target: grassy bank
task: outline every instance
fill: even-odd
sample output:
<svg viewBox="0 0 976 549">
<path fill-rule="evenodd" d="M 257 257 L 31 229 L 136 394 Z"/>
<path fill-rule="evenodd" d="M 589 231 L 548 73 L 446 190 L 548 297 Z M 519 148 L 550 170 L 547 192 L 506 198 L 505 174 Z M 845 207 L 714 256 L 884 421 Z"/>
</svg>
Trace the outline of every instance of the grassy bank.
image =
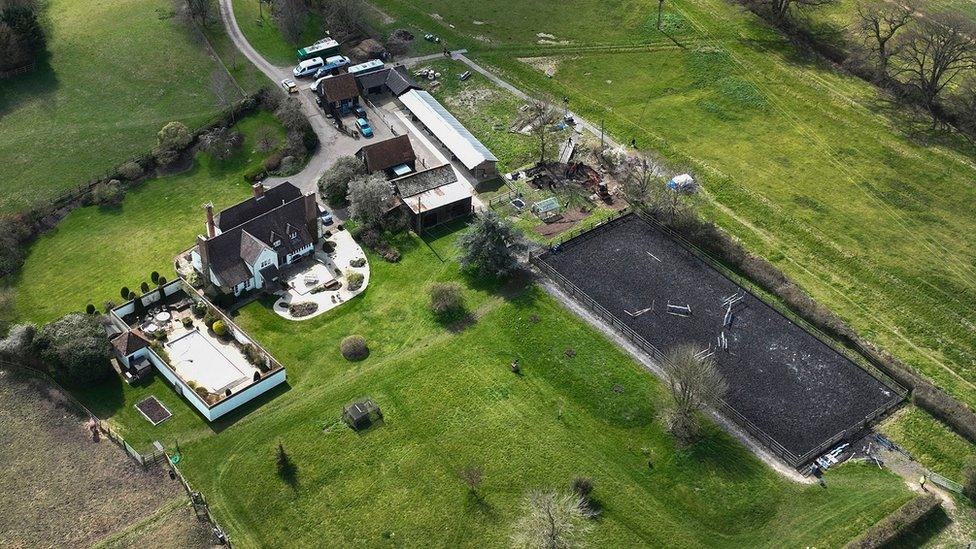
<svg viewBox="0 0 976 549">
<path fill-rule="evenodd" d="M 33 73 L 0 82 L 0 211 L 16 210 L 76 187 L 104 173 L 133 155 L 145 153 L 155 144 L 155 133 L 167 122 L 178 119 L 193 128 L 210 119 L 226 105 L 241 98 L 239 87 L 211 56 L 199 33 L 178 19 L 169 0 L 109 0 L 95 4 L 78 0 L 51 0 L 45 10 L 50 21 L 48 57 Z"/>
</svg>

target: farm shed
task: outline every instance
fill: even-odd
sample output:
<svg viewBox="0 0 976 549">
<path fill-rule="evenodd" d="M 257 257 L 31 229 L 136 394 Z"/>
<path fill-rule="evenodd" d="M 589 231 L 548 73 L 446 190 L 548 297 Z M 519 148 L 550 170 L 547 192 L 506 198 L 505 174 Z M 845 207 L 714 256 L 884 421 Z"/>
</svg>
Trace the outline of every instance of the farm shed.
<svg viewBox="0 0 976 549">
<path fill-rule="evenodd" d="M 397 195 L 409 213 L 413 230 L 420 231 L 470 214 L 472 210 L 472 195 L 468 186 L 457 179 L 457 175 L 451 165 L 446 164 L 392 180 Z"/>
<path fill-rule="evenodd" d="M 386 140 L 364 146 L 355 155 L 363 161 L 367 173 L 385 172 L 387 179 L 405 175 L 415 170 L 416 157 L 408 135 L 401 135 Z"/>
<path fill-rule="evenodd" d="M 410 90 L 400 96 L 399 101 L 410 113 L 413 119 L 417 121 L 445 147 L 477 180 L 482 181 L 497 176 L 497 158 L 444 107 L 426 91 L 418 90 Z"/>
</svg>

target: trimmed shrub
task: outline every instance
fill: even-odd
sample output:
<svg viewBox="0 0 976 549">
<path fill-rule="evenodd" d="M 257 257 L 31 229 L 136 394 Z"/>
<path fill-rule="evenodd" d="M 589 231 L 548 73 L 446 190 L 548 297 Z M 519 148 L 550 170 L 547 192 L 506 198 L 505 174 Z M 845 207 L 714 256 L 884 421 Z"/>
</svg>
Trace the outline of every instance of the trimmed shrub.
<svg viewBox="0 0 976 549">
<path fill-rule="evenodd" d="M 393 263 L 398 263 L 401 259 L 401 254 L 398 249 L 391 246 L 386 246 L 379 252 L 382 258 L 388 262 Z"/>
<path fill-rule="evenodd" d="M 192 327 L 193 325 L 193 319 L 190 317 L 183 317 L 181 321 L 183 326 L 188 329 Z"/>
<path fill-rule="evenodd" d="M 464 306 L 463 294 L 460 284 L 453 282 L 441 282 L 431 285 L 429 289 L 430 299 L 430 308 L 436 315 L 442 315 L 462 310 Z"/>
<path fill-rule="evenodd" d="M 86 313 L 89 315 L 94 315 L 96 312 L 96 308 L 94 304 L 90 303 L 86 305 Z"/>
<path fill-rule="evenodd" d="M 360 268 L 365 266 L 366 264 L 366 259 L 364 258 L 357 258 L 350 261 L 350 266 L 356 268 Z"/>
<path fill-rule="evenodd" d="M 264 353 L 255 345 L 251 343 L 243 345 L 242 352 L 250 363 L 256 366 L 264 372 L 267 368 Z"/>
<path fill-rule="evenodd" d="M 207 306 L 203 301 L 199 301 L 194 303 L 191 309 L 194 316 L 198 318 L 202 318 L 208 310 Z"/>
<path fill-rule="evenodd" d="M 847 549 L 873 549 L 882 547 L 909 531 L 926 518 L 941 507 L 941 500 L 936 496 L 928 494 L 911 500 L 896 510 L 872 527 L 857 540 L 848 545 Z"/>
<path fill-rule="evenodd" d="M 208 308 L 205 313 L 203 319 L 205 325 L 211 330 L 213 326 L 219 319 L 219 318 L 213 311 Z"/>
<path fill-rule="evenodd" d="M 268 156 L 264 161 L 263 165 L 265 170 L 268 172 L 272 172 L 278 169 L 284 156 L 284 151 L 275 151 Z"/>
<path fill-rule="evenodd" d="M 318 307 L 318 304 L 314 302 L 300 302 L 298 303 L 293 303 L 289 305 L 289 312 L 292 317 L 302 317 L 310 315 L 317 311 Z"/>
<path fill-rule="evenodd" d="M 98 205 L 105 206 L 115 206 L 121 203 L 125 196 L 125 192 L 120 181 L 115 179 L 106 182 L 102 182 L 95 185 L 91 192 L 91 197 L 93 202 Z"/>
<path fill-rule="evenodd" d="M 142 166 L 139 163 L 132 161 L 122 164 L 118 169 L 118 175 L 122 178 L 131 181 L 139 179 L 144 173 Z"/>
<path fill-rule="evenodd" d="M 116 303 L 114 301 L 108 300 L 104 302 L 103 306 L 103 310 L 105 314 L 109 313 L 116 307 Z"/>
<path fill-rule="evenodd" d="M 363 274 L 354 271 L 347 274 L 348 288 L 351 291 L 355 291 L 359 290 L 362 286 L 365 278 Z"/>
<path fill-rule="evenodd" d="M 223 320 L 215 320 L 212 325 L 212 329 L 216 336 L 223 338 L 228 335 L 229 331 L 226 325 Z"/>
<path fill-rule="evenodd" d="M 150 279 L 152 283 L 158 283 L 160 276 L 158 272 L 156 271 L 152 271 L 150 275 Z"/>
<path fill-rule="evenodd" d="M 344 338 L 340 343 L 340 351 L 345 359 L 352 361 L 362 360 L 368 356 L 369 350 L 365 338 L 360 335 L 351 335 Z"/>
</svg>

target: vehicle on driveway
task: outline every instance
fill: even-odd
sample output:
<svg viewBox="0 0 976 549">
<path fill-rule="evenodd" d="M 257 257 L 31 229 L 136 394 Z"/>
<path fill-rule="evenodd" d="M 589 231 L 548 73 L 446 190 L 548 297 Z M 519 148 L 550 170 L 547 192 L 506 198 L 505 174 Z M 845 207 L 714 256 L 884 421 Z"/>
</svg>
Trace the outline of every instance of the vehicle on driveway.
<svg viewBox="0 0 976 549">
<path fill-rule="evenodd" d="M 368 118 L 367 112 L 363 106 L 357 104 L 353 109 L 356 117 L 364 119 Z"/>
<path fill-rule="evenodd" d="M 369 123 L 365 118 L 357 118 L 356 125 L 360 132 L 363 136 L 369 138 L 373 137 L 373 132 L 372 128 Z"/>
<path fill-rule="evenodd" d="M 289 94 L 298 92 L 298 87 L 295 81 L 291 79 L 283 79 L 280 83 L 283 89 Z"/>
<path fill-rule="evenodd" d="M 325 59 L 325 64 L 315 72 L 314 78 L 318 79 L 333 74 L 338 69 L 349 64 L 351 60 L 347 57 L 343 56 L 333 56 Z"/>
<path fill-rule="evenodd" d="M 301 62 L 293 69 L 293 73 L 296 78 L 309 77 L 313 76 L 318 70 L 322 68 L 325 64 L 324 60 L 319 57 L 310 59 Z"/>
</svg>

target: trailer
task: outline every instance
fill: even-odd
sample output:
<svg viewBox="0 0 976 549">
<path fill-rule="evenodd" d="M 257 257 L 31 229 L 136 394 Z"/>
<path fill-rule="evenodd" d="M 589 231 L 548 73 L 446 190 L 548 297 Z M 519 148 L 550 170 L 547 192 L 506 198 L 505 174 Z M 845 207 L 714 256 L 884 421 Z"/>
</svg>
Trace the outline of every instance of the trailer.
<svg viewBox="0 0 976 549">
<path fill-rule="evenodd" d="M 331 56 L 339 54 L 341 44 L 332 38 L 325 38 L 312 45 L 298 49 L 296 53 L 299 60 L 302 61 L 317 57 L 325 58 Z"/>
</svg>

